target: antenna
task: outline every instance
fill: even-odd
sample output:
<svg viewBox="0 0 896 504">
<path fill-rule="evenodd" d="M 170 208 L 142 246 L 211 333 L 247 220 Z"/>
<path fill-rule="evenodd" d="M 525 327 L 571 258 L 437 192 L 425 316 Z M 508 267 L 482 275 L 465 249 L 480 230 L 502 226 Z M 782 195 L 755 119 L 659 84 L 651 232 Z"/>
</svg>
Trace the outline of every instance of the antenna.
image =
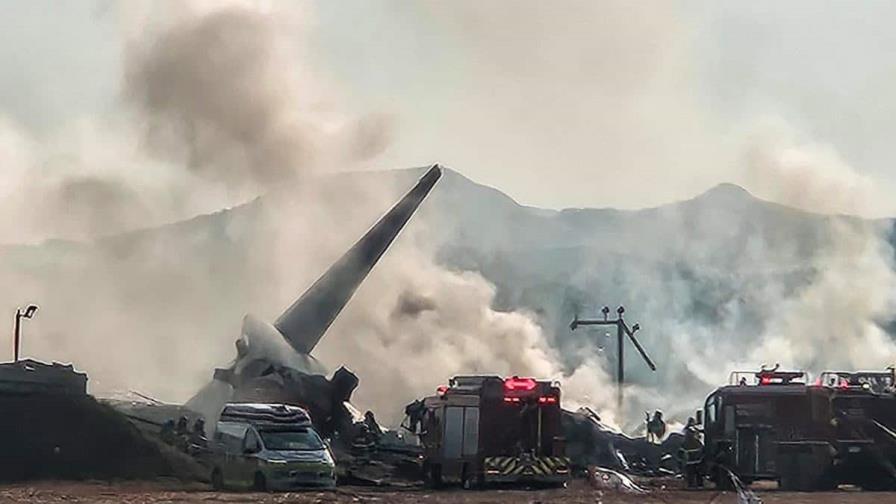
<svg viewBox="0 0 896 504">
<path fill-rule="evenodd" d="M 617 365 L 617 407 L 621 414 L 623 403 L 624 369 L 624 336 L 628 337 L 650 369 L 655 372 L 656 366 L 634 334 L 642 328 L 637 323 L 630 327 L 628 326 L 623 317 L 626 308 L 619 306 L 616 311 L 618 317 L 613 320 L 609 319 L 610 307 L 604 306 L 601 311 L 604 319 L 579 319 L 577 313 L 570 325 L 570 330 L 575 330 L 580 326 L 587 326 L 591 325 L 604 326 L 612 325 L 617 327 L 618 360 Z"/>
</svg>

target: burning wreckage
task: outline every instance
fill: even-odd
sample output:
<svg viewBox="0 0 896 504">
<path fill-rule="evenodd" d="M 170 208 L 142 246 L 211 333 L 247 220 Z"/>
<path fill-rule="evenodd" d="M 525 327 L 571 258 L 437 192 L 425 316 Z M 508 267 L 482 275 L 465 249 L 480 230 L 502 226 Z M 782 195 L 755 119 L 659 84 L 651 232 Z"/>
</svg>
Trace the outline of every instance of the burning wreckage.
<svg viewBox="0 0 896 504">
<path fill-rule="evenodd" d="M 452 480 L 471 487 L 490 482 L 563 483 L 575 472 L 605 479 L 607 475 L 671 476 L 683 473 L 690 486 L 699 487 L 708 479 L 723 489 L 762 479 L 778 480 L 783 488 L 812 490 L 850 483 L 867 488 L 889 487 L 896 478 L 896 399 L 893 373 L 825 373 L 814 386 L 799 381 L 804 374 L 765 370 L 755 373 L 755 386 L 738 374 L 737 382 L 714 391 L 683 433 L 672 433 L 664 439 L 632 438 L 608 427 L 588 408 L 573 412 L 561 409 L 559 384 L 529 378 L 485 376 L 457 376 L 433 395 L 406 406 L 404 428 L 419 438 L 421 445 L 404 442 L 398 434 L 380 428 L 371 412 L 361 416 L 349 403 L 359 378 L 343 367 L 330 377 L 310 353 L 440 177 L 442 168 L 434 164 L 410 191 L 271 325 L 250 315 L 244 318 L 241 337 L 236 341 L 237 357 L 229 367 L 215 370 L 213 381 L 176 413 L 184 415 L 176 425 L 159 417 L 174 412 L 158 406 L 126 410 L 131 419 L 159 426 L 170 435 L 175 432 L 184 448 L 200 456 L 205 445 L 205 425 L 214 425 L 226 403 L 274 403 L 300 406 L 308 411 L 315 430 L 333 442 L 340 481 L 398 484 L 423 479 L 433 485 Z M 198 426 L 188 430 L 187 418 L 197 421 Z"/>
<path fill-rule="evenodd" d="M 351 396 L 360 381 L 352 372 L 341 366 L 329 379 L 326 369 L 310 354 L 357 289 L 441 177 L 441 166 L 432 165 L 414 187 L 272 324 L 250 315 L 244 317 L 241 335 L 236 342 L 236 359 L 226 368 L 216 369 L 212 380 L 181 408 L 157 405 L 118 404 L 119 408 L 142 426 L 159 429 L 169 441 L 194 454 L 201 452 L 226 403 L 275 403 L 301 406 L 308 411 L 316 431 L 332 440 L 342 478 L 378 483 L 385 480 L 418 479 L 422 476 L 421 457 L 434 432 L 431 424 L 424 434 L 418 430 L 424 446 L 403 442 L 399 434 L 380 428 L 371 412 L 362 416 L 350 405 Z M 564 471 L 595 465 L 642 473 L 655 473 L 678 447 L 675 434 L 661 446 L 628 437 L 605 428 L 597 416 L 587 410 L 575 413 L 560 409 L 558 388 L 550 404 L 535 403 L 540 411 L 552 411 L 539 425 L 543 431 L 530 454 L 563 458 L 564 462 L 549 465 Z M 519 446 L 528 446 L 532 440 L 522 436 L 500 450 L 490 446 L 487 450 L 495 456 L 516 457 Z M 528 391 L 522 391 L 517 403 L 500 403 L 497 412 L 506 406 L 522 407 L 520 414 L 528 411 Z M 413 419 L 425 401 L 419 401 L 407 407 L 408 419 Z M 483 421 L 506 425 L 507 419 L 496 421 L 488 408 L 483 410 Z M 483 379 L 483 390 L 499 389 L 494 378 Z M 465 383 L 473 378 L 458 377 L 452 383 Z M 455 398 L 459 387 L 445 396 Z M 571 459 L 561 457 L 568 450 Z"/>
<path fill-rule="evenodd" d="M 436 431 L 425 422 L 440 417 L 431 411 L 438 400 L 419 400 L 407 407 L 406 427 L 421 438 L 423 446 L 403 442 L 398 434 L 381 428 L 370 411 L 361 416 L 349 402 L 359 379 L 342 366 L 328 379 L 326 369 L 310 354 L 359 286 L 440 178 L 441 166 L 432 165 L 414 187 L 272 324 L 250 315 L 245 316 L 240 337 L 236 342 L 236 358 L 227 368 L 215 369 L 213 380 L 181 408 L 118 404 L 133 421 L 162 429 L 165 438 L 195 454 L 200 452 L 226 403 L 275 403 L 301 406 L 308 411 L 316 431 L 333 441 L 342 478 L 376 483 L 420 478 L 424 473 L 420 461 Z M 673 433 L 662 445 L 628 437 L 604 426 L 592 411 L 571 412 L 560 409 L 558 388 L 532 380 L 539 388 L 548 387 L 555 394 L 535 397 L 534 401 L 553 399 L 550 404 L 535 403 L 541 435 L 522 435 L 535 427 L 522 422 L 517 437 L 500 447 L 483 445 L 483 449 L 492 455 L 515 460 L 512 467 L 524 472 L 549 467 L 563 472 L 553 475 L 564 481 L 570 470 L 581 470 L 594 465 L 642 474 L 670 474 L 678 469 L 672 457 L 680 445 L 681 436 Z M 440 398 L 454 400 L 463 388 L 479 388 L 483 402 L 483 429 L 512 424 L 505 407 L 516 407 L 520 418 L 525 417 L 531 402 L 528 390 L 519 391 L 514 402 L 498 402 L 497 409 L 485 406 L 503 381 L 495 377 L 457 377 L 451 381 L 457 385 Z M 477 474 L 493 476 L 494 460 L 477 459 Z M 519 456 L 526 452 L 528 462 L 521 463 Z M 473 387 L 471 380 L 482 382 Z M 428 407 L 431 415 L 422 414 Z M 539 457 L 548 457 L 549 464 Z"/>
<path fill-rule="evenodd" d="M 0 463 L 13 480 L 39 474 L 83 476 L 85 467 L 92 476 L 175 474 L 214 478 L 208 429 L 228 421 L 220 416 L 227 405 L 267 408 L 266 404 L 295 405 L 308 412 L 301 433 L 313 441 L 318 433 L 332 442 L 319 447 L 322 468 L 317 477 L 332 481 L 395 485 L 423 480 L 434 486 L 452 480 L 470 488 L 488 483 L 563 484 L 574 474 L 583 474 L 595 484 L 643 491 L 627 476 L 683 476 L 690 487 L 702 487 L 706 481 L 742 492 L 753 480 L 776 480 L 784 490 L 825 490 L 844 483 L 875 490 L 896 488 L 896 375 L 892 368 L 885 372 L 826 372 L 810 385 L 803 373 L 764 369 L 755 373 L 732 373 L 731 383 L 714 391 L 682 432 L 662 437 L 663 425 L 659 415 L 647 420 L 658 439 L 631 438 L 604 425 L 598 415 L 587 408 L 574 412 L 561 409 L 560 384 L 531 378 L 486 376 L 456 376 L 433 395 L 407 405 L 404 426 L 421 444 L 405 442 L 397 433 L 380 428 L 371 412 L 361 416 L 349 403 L 359 378 L 343 367 L 330 377 L 310 353 L 370 271 L 437 182 L 442 169 L 434 164 L 408 193 L 272 324 L 246 315 L 236 347 L 238 356 L 229 367 L 215 370 L 214 379 L 184 406 L 109 402 L 136 425 L 193 456 L 177 458 L 152 445 L 109 408 L 84 394 L 85 376 L 77 375 L 81 394 L 7 394 L 11 412 L 46 410 L 45 419 L 77 417 L 90 424 L 76 435 L 60 425 L 34 424 Z M 96 465 L 83 444 L 109 447 L 105 465 Z M 283 427 L 254 419 L 242 423 L 261 435 Z M 7 424 L 22 426 L 23 418 L 7 414 Z M 243 453 L 245 440 L 237 436 L 237 452 Z"/>
</svg>

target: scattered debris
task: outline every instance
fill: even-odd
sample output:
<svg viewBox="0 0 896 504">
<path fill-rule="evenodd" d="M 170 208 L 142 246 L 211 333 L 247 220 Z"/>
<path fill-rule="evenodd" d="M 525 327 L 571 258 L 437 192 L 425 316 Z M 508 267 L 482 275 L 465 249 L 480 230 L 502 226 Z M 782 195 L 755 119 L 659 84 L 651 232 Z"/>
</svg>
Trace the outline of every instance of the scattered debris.
<svg viewBox="0 0 896 504">
<path fill-rule="evenodd" d="M 595 466 L 591 466 L 586 469 L 586 478 L 590 485 L 599 490 L 607 490 L 625 493 L 642 494 L 648 493 L 648 491 L 638 485 L 627 475 L 611 469 Z"/>
<path fill-rule="evenodd" d="M 573 468 L 583 470 L 590 466 L 598 466 L 645 476 L 667 476 L 679 473 L 681 469 L 678 454 L 685 437 L 679 433 L 671 433 L 661 444 L 653 443 L 644 438 L 633 438 L 612 429 L 602 423 L 598 415 L 589 409 L 584 408 L 574 412 L 564 410 L 562 419 L 564 434 L 566 438 L 566 451 L 571 460 Z"/>
</svg>

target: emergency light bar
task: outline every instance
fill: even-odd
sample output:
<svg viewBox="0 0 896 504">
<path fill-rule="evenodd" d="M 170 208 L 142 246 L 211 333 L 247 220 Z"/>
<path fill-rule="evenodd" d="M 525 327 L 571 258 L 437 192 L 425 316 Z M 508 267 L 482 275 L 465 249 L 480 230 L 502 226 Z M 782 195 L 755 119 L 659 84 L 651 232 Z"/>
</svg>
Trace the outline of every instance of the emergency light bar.
<svg viewBox="0 0 896 504">
<path fill-rule="evenodd" d="M 538 383 L 532 378 L 520 378 L 515 376 L 510 378 L 506 378 L 504 381 L 504 386 L 506 391 L 511 391 L 515 392 L 520 391 L 531 391 L 535 389 Z"/>
</svg>

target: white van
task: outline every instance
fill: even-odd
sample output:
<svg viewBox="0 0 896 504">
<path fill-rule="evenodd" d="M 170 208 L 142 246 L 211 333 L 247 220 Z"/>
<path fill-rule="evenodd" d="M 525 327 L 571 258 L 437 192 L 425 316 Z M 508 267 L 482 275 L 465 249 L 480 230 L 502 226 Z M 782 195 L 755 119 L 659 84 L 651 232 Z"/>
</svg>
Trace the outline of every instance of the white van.
<svg viewBox="0 0 896 504">
<path fill-rule="evenodd" d="M 284 490 L 310 486 L 333 487 L 336 481 L 335 462 L 328 444 L 315 431 L 306 410 L 295 406 L 279 404 L 227 404 L 219 420 L 211 444 L 213 467 L 210 480 L 216 489 L 251 489 L 259 491 Z"/>
</svg>

